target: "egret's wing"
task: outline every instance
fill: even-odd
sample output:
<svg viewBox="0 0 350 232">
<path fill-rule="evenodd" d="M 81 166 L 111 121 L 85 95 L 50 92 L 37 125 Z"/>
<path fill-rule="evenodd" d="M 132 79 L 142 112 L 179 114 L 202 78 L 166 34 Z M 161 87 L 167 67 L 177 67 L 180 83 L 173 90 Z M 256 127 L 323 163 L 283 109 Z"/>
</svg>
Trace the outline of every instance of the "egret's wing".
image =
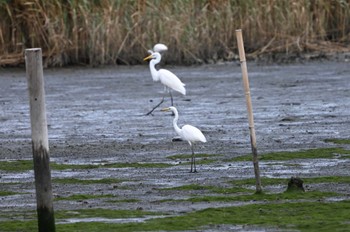
<svg viewBox="0 0 350 232">
<path fill-rule="evenodd" d="M 187 95 L 186 94 L 185 84 L 181 82 L 181 81 L 176 75 L 169 71 L 165 69 L 160 69 L 158 72 L 161 83 L 166 86 L 174 90 L 183 94 L 183 95 Z"/>
<path fill-rule="evenodd" d="M 184 125 L 182 128 L 182 135 L 185 140 L 194 142 L 198 141 L 205 142 L 207 141 L 205 137 L 201 131 L 197 128 L 193 126 L 189 125 Z"/>
</svg>

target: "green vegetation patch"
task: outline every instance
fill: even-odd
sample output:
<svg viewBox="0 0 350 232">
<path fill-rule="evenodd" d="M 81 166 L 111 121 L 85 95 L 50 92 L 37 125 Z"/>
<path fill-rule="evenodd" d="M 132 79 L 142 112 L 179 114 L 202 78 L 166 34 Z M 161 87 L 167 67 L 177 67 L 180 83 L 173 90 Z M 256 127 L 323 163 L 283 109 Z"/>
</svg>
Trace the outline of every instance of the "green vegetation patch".
<svg viewBox="0 0 350 232">
<path fill-rule="evenodd" d="M 57 170 L 78 169 L 92 169 L 99 168 L 99 165 L 87 164 L 60 164 L 52 162 L 50 164 L 51 169 Z"/>
<path fill-rule="evenodd" d="M 133 203 L 140 202 L 140 200 L 136 199 L 122 199 L 118 200 L 109 200 L 106 202 L 115 203 Z"/>
<path fill-rule="evenodd" d="M 166 191 L 174 190 L 177 191 L 197 191 L 204 190 L 210 192 L 222 194 L 242 193 L 250 193 L 254 191 L 241 187 L 232 187 L 226 188 L 222 187 L 210 186 L 199 185 L 195 184 L 190 184 L 192 185 L 185 185 L 176 187 L 168 188 L 164 188 L 159 190 Z"/>
<path fill-rule="evenodd" d="M 279 228 L 292 228 L 307 231 L 311 229 L 322 229 L 325 231 L 337 228 L 341 228 L 345 230 L 350 228 L 348 213 L 350 209 L 350 201 L 331 203 L 311 202 L 288 203 L 278 204 L 255 204 L 238 207 L 232 207 L 212 209 L 207 209 L 177 217 L 170 218 L 156 219 L 151 220 L 144 225 L 144 230 L 180 230 L 199 229 L 206 225 L 230 224 L 237 225 L 245 225 L 276 226 Z"/>
<path fill-rule="evenodd" d="M 289 180 L 290 179 L 284 178 L 275 178 L 261 177 L 261 181 L 262 185 L 266 186 L 267 185 L 276 185 L 287 184 Z M 240 186 L 244 186 L 248 185 L 255 186 L 256 182 L 255 178 L 250 178 L 246 179 L 243 179 L 233 180 L 228 183 L 232 183 L 234 185 Z"/>
<path fill-rule="evenodd" d="M 80 169 L 85 169 L 108 168 L 165 168 L 173 166 L 173 165 L 165 163 L 112 163 L 95 165 L 91 164 L 60 164 L 52 162 L 50 164 L 50 168 L 54 170 Z M 21 172 L 26 171 L 33 170 L 33 160 L 16 160 L 14 161 L 0 161 L 0 170 L 2 170 L 10 172 Z"/>
<path fill-rule="evenodd" d="M 329 143 L 342 144 L 350 144 L 350 139 L 325 139 L 324 141 Z"/>
<path fill-rule="evenodd" d="M 245 193 L 252 193 L 255 191 L 253 190 L 241 187 L 236 187 L 222 188 L 216 187 L 212 189 L 211 188 L 212 192 L 220 194 L 235 194 L 240 193 L 238 194 Z"/>
<path fill-rule="evenodd" d="M 191 159 L 192 155 L 190 154 L 177 154 L 179 155 L 167 156 L 167 158 L 172 160 L 183 159 Z M 197 158 L 200 158 L 205 159 L 218 157 L 223 155 L 217 154 L 195 154 L 196 159 Z"/>
<path fill-rule="evenodd" d="M 286 192 L 275 194 L 267 194 L 263 193 L 246 195 L 228 195 L 206 196 L 198 196 L 186 199 L 185 201 L 194 202 L 233 202 L 238 201 L 242 202 L 257 201 L 269 201 L 288 200 L 313 199 L 311 200 L 317 199 L 321 200 L 330 197 L 342 196 L 339 194 L 331 192 L 310 191 L 308 192 L 302 192 L 304 193 L 296 192 Z"/>
<path fill-rule="evenodd" d="M 264 227 L 271 227 L 283 229 L 293 229 L 303 231 L 317 230 L 328 231 L 332 231 L 337 228 L 346 231 L 350 230 L 349 216 L 350 208 L 350 201 L 343 201 L 339 202 L 328 203 L 320 202 L 306 202 L 284 203 L 256 204 L 251 204 L 243 206 L 219 208 L 211 208 L 187 214 L 180 216 L 151 219 L 143 223 L 131 223 L 119 224 L 93 223 L 57 224 L 58 231 L 84 231 L 86 232 L 99 230 L 106 231 L 163 231 L 198 230 L 212 226 L 225 224 L 228 225 L 252 225 Z"/>
<path fill-rule="evenodd" d="M 2 170 L 10 172 L 21 172 L 25 171 L 34 170 L 33 161 L 34 160 L 17 160 L 13 161 L 0 161 L 0 170 Z M 87 169 L 98 168 L 98 165 L 83 165 L 63 164 L 59 164 L 52 162 L 50 164 L 50 168 L 53 169 L 57 170 L 74 169 Z"/>
<path fill-rule="evenodd" d="M 109 219 L 128 218 L 133 218 L 149 216 L 155 215 L 163 215 L 158 213 L 150 212 L 139 210 L 114 210 L 97 208 L 95 209 L 84 209 L 71 211 L 67 210 L 63 210 L 55 211 L 56 229 L 58 231 L 74 232 L 79 231 L 89 232 L 102 231 L 116 231 L 115 228 L 127 228 L 123 231 L 128 231 L 129 225 L 124 226 L 124 224 L 108 223 L 101 223 L 95 222 L 85 223 L 57 224 L 60 220 L 72 218 L 105 218 Z M 0 225 L 1 231 L 7 232 L 20 231 L 38 231 L 37 222 L 35 218 L 31 217 L 30 220 L 12 220 L 4 221 L 0 220 Z M 139 229 L 142 229 L 142 223 L 136 224 Z M 36 212 L 33 212 L 33 216 L 36 216 Z"/>
<path fill-rule="evenodd" d="M 215 162 L 217 159 L 214 158 L 218 157 L 222 155 L 214 154 L 195 154 L 196 162 L 196 164 L 209 164 Z M 178 160 L 182 161 L 179 163 L 182 165 L 186 165 L 190 163 L 191 162 L 182 162 L 185 161 L 190 161 L 192 156 L 191 154 L 181 154 L 177 155 L 169 156 L 166 158 L 173 160 Z"/>
<path fill-rule="evenodd" d="M 0 170 L 6 171 L 9 172 L 20 172 L 24 171 L 33 170 L 33 161 L 31 160 L 17 160 L 13 161 L 0 161 Z"/>
<path fill-rule="evenodd" d="M 324 176 L 326 177 L 322 177 L 306 178 L 302 178 L 302 179 L 304 182 L 304 184 L 308 184 L 325 183 L 350 183 L 350 176 Z"/>
<path fill-rule="evenodd" d="M 163 188 L 158 190 L 165 191 L 198 191 L 202 190 L 214 193 L 224 194 L 245 193 L 253 193 L 255 190 L 246 188 L 248 186 L 255 186 L 255 178 L 250 178 L 248 179 L 244 179 L 234 180 L 227 182 L 233 185 L 232 187 L 225 187 L 209 186 L 194 184 L 180 186 L 169 188 Z M 332 183 L 350 183 L 350 176 L 327 176 L 323 177 L 302 178 L 305 184 Z M 262 177 L 261 182 L 263 186 L 274 185 L 280 185 L 285 186 L 286 190 L 288 184 L 289 178 L 274 178 Z M 247 199 L 251 201 L 251 196 L 248 196 Z M 308 196 L 307 194 L 303 196 Z M 277 196 L 276 198 L 281 198 Z M 226 201 L 230 199 L 224 200 Z"/>
<path fill-rule="evenodd" d="M 350 176 L 326 176 L 322 177 L 315 177 L 301 178 L 304 182 L 304 184 L 328 183 L 350 183 Z M 261 182 L 263 186 L 272 185 L 283 185 L 287 186 L 289 179 L 287 178 L 275 178 L 261 177 Z M 228 183 L 230 183 L 239 186 L 246 186 L 248 185 L 255 186 L 255 178 L 248 178 L 250 179 L 233 180 Z"/>
<path fill-rule="evenodd" d="M 0 191 L 0 196 L 7 196 L 19 194 L 23 194 L 24 193 L 20 193 L 9 191 Z"/>
<path fill-rule="evenodd" d="M 87 232 L 100 230 L 105 231 L 151 231 L 192 230 L 199 230 L 211 226 L 226 224 L 235 225 L 248 225 L 266 227 L 272 227 L 286 229 L 294 229 L 304 231 L 323 229 L 323 231 L 330 231 L 335 228 L 341 228 L 345 231 L 350 229 L 348 213 L 350 209 L 350 201 L 344 201 L 328 203 L 316 200 L 333 194 L 315 192 L 308 192 L 304 193 L 262 194 L 252 194 L 248 196 L 236 196 L 235 199 L 244 200 L 248 200 L 251 202 L 263 202 L 265 203 L 251 204 L 235 207 L 215 208 L 211 208 L 186 214 L 181 216 L 176 216 L 146 220 L 144 223 L 116 223 L 86 222 L 67 224 L 56 224 L 57 231 L 83 231 Z M 144 217 L 148 215 L 163 215 L 158 213 L 148 212 L 140 210 L 121 210 L 99 209 L 83 209 L 85 210 L 65 211 L 59 211 L 55 212 L 56 221 L 71 218 L 121 218 Z M 0 228 L 7 228 L 2 231 L 37 231 L 36 220 L 30 221 L 0 221 Z M 305 202 L 301 201 L 293 203 L 284 203 L 278 200 L 293 200 L 295 199 L 312 199 L 316 201 L 312 202 Z"/>
<path fill-rule="evenodd" d="M 37 220 L 16 220 L 2 221 L 1 219 L 0 223 L 0 227 L 2 232 L 9 232 L 20 231 L 33 232 L 38 231 L 38 227 L 37 224 L 38 224 Z"/>
<path fill-rule="evenodd" d="M 207 186 L 195 184 L 191 184 L 189 185 L 184 185 L 175 187 L 167 188 L 159 189 L 162 190 L 169 190 L 186 191 L 203 190 L 213 189 L 212 188 L 211 186 Z"/>
<path fill-rule="evenodd" d="M 279 152 L 269 153 L 263 154 L 259 156 L 259 160 L 264 161 L 275 160 L 282 161 L 296 159 L 306 159 L 327 158 L 334 158 L 335 154 L 346 155 L 343 157 L 348 157 L 346 156 L 350 154 L 350 151 L 342 148 L 320 148 L 316 149 L 312 149 L 300 151 L 292 152 Z M 232 161 L 251 161 L 253 156 L 249 155 L 245 155 L 243 156 L 236 157 L 231 160 Z"/>
</svg>

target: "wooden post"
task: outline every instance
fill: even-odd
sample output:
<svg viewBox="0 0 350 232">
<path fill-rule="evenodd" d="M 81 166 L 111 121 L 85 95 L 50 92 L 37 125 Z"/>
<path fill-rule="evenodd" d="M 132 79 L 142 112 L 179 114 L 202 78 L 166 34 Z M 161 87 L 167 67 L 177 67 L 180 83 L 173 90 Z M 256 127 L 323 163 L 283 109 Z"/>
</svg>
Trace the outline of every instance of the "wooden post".
<svg viewBox="0 0 350 232">
<path fill-rule="evenodd" d="M 30 105 L 31 133 L 32 131 L 32 146 L 34 169 L 36 193 L 38 224 L 38 228 L 39 232 L 54 232 L 55 230 L 54 210 L 53 209 L 52 196 L 51 175 L 49 163 L 49 155 L 48 136 L 46 115 L 43 71 L 42 62 L 42 52 L 40 48 L 25 49 L 26 73 L 29 93 Z"/>
<path fill-rule="evenodd" d="M 256 192 L 258 193 L 262 193 L 260 174 L 258 158 L 256 143 L 256 138 L 255 133 L 254 122 L 252 106 L 251 100 L 249 83 L 247 67 L 243 40 L 242 35 L 242 31 L 243 30 L 240 29 L 236 30 L 236 34 L 239 52 L 242 74 L 244 88 L 245 92 L 246 102 L 248 114 L 249 126 L 250 134 L 251 146 L 253 158 L 254 171 L 256 180 Z"/>
</svg>

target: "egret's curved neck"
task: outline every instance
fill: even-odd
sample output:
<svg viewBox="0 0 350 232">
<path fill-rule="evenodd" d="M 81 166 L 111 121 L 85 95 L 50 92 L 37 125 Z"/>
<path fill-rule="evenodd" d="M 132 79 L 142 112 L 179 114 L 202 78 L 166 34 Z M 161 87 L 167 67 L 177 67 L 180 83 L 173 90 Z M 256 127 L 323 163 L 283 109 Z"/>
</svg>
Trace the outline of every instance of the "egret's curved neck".
<svg viewBox="0 0 350 232">
<path fill-rule="evenodd" d="M 151 74 L 154 81 L 159 81 L 159 77 L 158 72 L 155 67 L 155 65 L 159 63 L 161 59 L 161 58 L 160 54 L 156 56 L 156 58 L 151 60 L 149 64 Z"/>
<path fill-rule="evenodd" d="M 173 126 L 177 134 L 181 136 L 181 130 L 177 124 L 178 118 L 179 120 L 178 112 L 175 108 L 173 111 L 175 115 L 175 117 L 173 121 Z"/>
</svg>

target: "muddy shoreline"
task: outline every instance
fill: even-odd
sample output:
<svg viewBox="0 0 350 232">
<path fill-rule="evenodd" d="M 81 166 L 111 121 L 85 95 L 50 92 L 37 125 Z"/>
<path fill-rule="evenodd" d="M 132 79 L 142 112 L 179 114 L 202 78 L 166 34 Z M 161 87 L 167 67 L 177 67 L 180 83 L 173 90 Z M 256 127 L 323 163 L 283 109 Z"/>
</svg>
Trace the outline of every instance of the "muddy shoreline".
<svg viewBox="0 0 350 232">
<path fill-rule="evenodd" d="M 73 67 L 44 70 L 51 162 L 71 164 L 118 163 L 179 163 L 187 160 L 170 161 L 167 157 L 179 154 L 190 154 L 190 148 L 186 142 L 171 142 L 176 135 L 172 127 L 172 115 L 155 110 L 153 116 L 143 116 L 162 98 L 162 85 L 152 82 L 148 66 L 143 66 L 91 68 Z M 221 64 L 185 67 L 169 66 L 165 67 L 178 75 L 186 85 L 188 95 L 182 96 L 174 93 L 174 100 L 180 114 L 179 125 L 187 123 L 200 127 L 209 142 L 197 146 L 197 153 L 217 155 L 214 162 L 197 166 L 199 173 L 190 175 L 188 165 L 179 165 L 168 168 L 103 168 L 88 170 L 52 171 L 53 178 L 101 179 L 108 177 L 119 178 L 127 181 L 111 185 L 78 186 L 54 184 L 53 191 L 55 196 L 68 196 L 74 194 L 112 194 L 122 199 L 139 199 L 137 202 L 111 204 L 100 198 L 83 202 L 60 201 L 55 203 L 55 209 L 70 209 L 100 207 L 124 209 L 139 209 L 180 213 L 211 207 L 224 206 L 228 203 L 198 203 L 189 205 L 185 203 L 161 202 L 165 198 L 175 199 L 188 197 L 179 192 L 158 191 L 162 188 L 193 184 L 226 186 L 228 180 L 254 177 L 250 162 L 237 164 L 224 160 L 250 153 L 249 134 L 245 101 L 242 84 L 240 66 L 236 63 Z M 338 146 L 323 140 L 333 138 L 349 138 L 350 116 L 350 67 L 348 62 L 319 61 L 284 65 L 261 65 L 254 62 L 248 64 L 248 68 L 255 122 L 258 153 Z M 30 130 L 27 86 L 24 69 L 2 69 L 0 73 L 1 92 L 0 101 L 0 161 L 31 159 Z M 289 178 L 293 175 L 308 177 L 331 175 L 349 175 L 349 160 L 339 162 L 319 163 L 311 161 L 298 166 L 261 164 L 261 176 Z M 2 198 L 2 210 L 35 209 L 33 181 L 33 172 L 13 173 L 1 171 L 0 183 L 18 182 L 19 184 L 6 186 L 12 191 L 26 193 Z M 349 191 L 350 185 L 335 187 L 342 192 Z M 283 191 L 283 185 L 269 191 Z M 170 99 L 162 105 L 168 106 Z M 316 185 L 309 188 L 322 188 Z"/>
</svg>

